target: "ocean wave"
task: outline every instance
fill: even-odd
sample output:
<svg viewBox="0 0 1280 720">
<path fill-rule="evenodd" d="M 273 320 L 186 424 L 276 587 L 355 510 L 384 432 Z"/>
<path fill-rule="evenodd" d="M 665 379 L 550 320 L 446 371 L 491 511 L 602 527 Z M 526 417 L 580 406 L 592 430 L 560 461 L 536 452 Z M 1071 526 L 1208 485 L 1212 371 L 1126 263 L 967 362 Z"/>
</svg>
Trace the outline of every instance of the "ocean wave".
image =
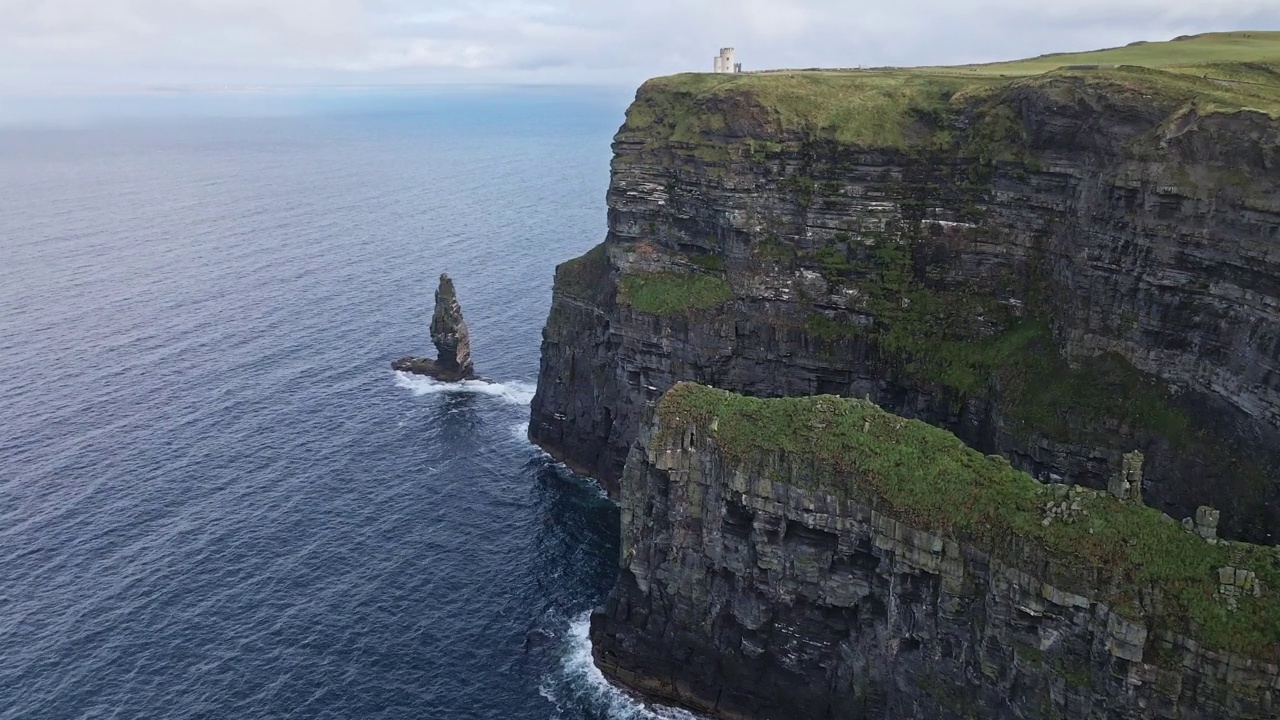
<svg viewBox="0 0 1280 720">
<path fill-rule="evenodd" d="M 526 444 L 532 447 L 536 447 L 528 438 L 529 422 L 525 421 L 514 425 L 511 428 L 512 437 L 519 442 Z"/>
<path fill-rule="evenodd" d="M 612 720 L 700 720 L 701 716 L 679 709 L 647 703 L 609 683 L 594 663 L 589 635 L 589 612 L 572 620 L 565 638 L 564 654 L 558 672 L 558 676 L 545 679 L 539 689 L 540 694 L 557 707 L 557 717 L 565 717 L 564 712 L 569 708 L 589 708 Z"/>
<path fill-rule="evenodd" d="M 526 406 L 530 405 L 536 390 L 536 384 L 517 381 L 505 383 L 476 380 L 468 380 L 451 383 L 441 382 L 425 376 L 399 371 L 395 371 L 395 382 L 397 386 L 409 390 L 416 396 L 445 393 L 472 394 L 497 397 L 512 404 Z"/>
</svg>

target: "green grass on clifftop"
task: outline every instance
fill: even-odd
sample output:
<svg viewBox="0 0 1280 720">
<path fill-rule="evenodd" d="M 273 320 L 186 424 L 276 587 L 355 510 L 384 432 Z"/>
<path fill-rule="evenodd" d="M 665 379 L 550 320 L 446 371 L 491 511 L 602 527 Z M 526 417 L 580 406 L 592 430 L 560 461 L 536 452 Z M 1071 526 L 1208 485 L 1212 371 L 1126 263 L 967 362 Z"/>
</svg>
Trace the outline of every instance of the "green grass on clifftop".
<svg viewBox="0 0 1280 720">
<path fill-rule="evenodd" d="M 1021 76 L 1045 73 L 1062 67 L 1097 65 L 1130 65 L 1198 74 L 1202 73 L 1205 66 L 1226 63 L 1255 63 L 1280 65 L 1280 31 L 1242 31 L 1204 34 L 1163 42 L 1136 42 L 1126 46 L 1086 52 L 1052 54 L 1016 61 L 946 67 L 919 68 L 920 70 L 945 72 L 964 71 L 986 74 Z"/>
<path fill-rule="evenodd" d="M 625 129 L 641 131 L 657 142 L 697 142 L 702 135 L 723 133 L 728 121 L 719 113 L 707 109 L 720 103 L 739 105 L 739 109 L 729 110 L 737 119 L 752 125 L 741 130 L 757 138 L 784 136 L 789 133 L 826 134 L 843 143 L 853 145 L 899 147 L 908 143 L 911 130 L 908 120 L 916 114 L 940 113 L 959 91 L 978 85 L 994 87 L 999 79 L 959 78 L 904 71 L 900 72 L 816 72 L 742 75 L 684 74 L 649 80 L 642 88 L 636 102 L 629 108 Z M 759 108 L 758 113 L 743 108 Z"/>
<path fill-rule="evenodd" d="M 868 505 L 913 527 L 967 543 L 1065 589 L 1103 601 L 1120 612 L 1150 621 L 1152 626 L 1188 635 L 1211 647 L 1271 662 L 1280 654 L 1280 557 L 1270 548 L 1238 543 L 1210 545 L 1151 508 L 1122 502 L 1105 494 L 1087 502 L 1086 515 L 1076 523 L 1042 523 L 1047 488 L 1001 459 L 983 456 L 945 430 L 890 414 L 867 401 L 826 396 L 761 400 L 684 382 L 671 389 L 658 404 L 659 443 L 693 426 L 710 435 L 727 465 L 755 474 L 780 457 L 804 471 L 781 480 Z M 1218 597 L 1217 569 L 1226 566 L 1255 570 L 1266 591 L 1261 598 L 1243 598 L 1234 612 Z"/>
<path fill-rule="evenodd" d="M 855 70 L 812 70 L 733 74 L 687 73 L 653 79 L 644 84 L 629 111 L 624 131 L 640 132 L 655 143 L 684 142 L 703 152 L 710 151 L 700 138 L 723 135 L 731 124 L 734 134 L 763 139 L 791 136 L 825 136 L 848 145 L 897 148 L 938 140 L 936 133 L 946 116 L 1009 89 L 1042 87 L 1056 93 L 1071 82 L 1124 101 L 1163 103 L 1169 111 L 1185 103 L 1196 103 L 1202 111 L 1254 109 L 1280 118 L 1280 31 L 1207 34 L 1182 40 L 981 65 Z"/>
</svg>

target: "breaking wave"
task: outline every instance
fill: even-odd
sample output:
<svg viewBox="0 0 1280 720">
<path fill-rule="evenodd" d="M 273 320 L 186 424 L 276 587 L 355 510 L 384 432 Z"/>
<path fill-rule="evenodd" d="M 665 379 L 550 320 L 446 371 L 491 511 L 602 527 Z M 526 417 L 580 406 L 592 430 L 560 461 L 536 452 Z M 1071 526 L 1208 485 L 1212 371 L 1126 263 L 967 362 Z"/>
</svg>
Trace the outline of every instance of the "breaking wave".
<svg viewBox="0 0 1280 720">
<path fill-rule="evenodd" d="M 528 438 L 529 422 L 525 421 L 514 425 L 511 428 L 512 437 L 519 442 L 526 444 L 532 447 L 536 447 L 530 442 Z"/>
<path fill-rule="evenodd" d="M 565 713 L 573 709 L 588 708 L 611 720 L 700 720 L 701 716 L 679 709 L 647 703 L 609 683 L 593 662 L 591 644 L 589 637 L 589 612 L 572 620 L 565 636 L 562 660 L 554 675 L 545 678 L 539 688 L 540 694 L 556 706 L 555 718 L 577 717 Z"/>
<path fill-rule="evenodd" d="M 536 384 L 518 381 L 503 383 L 480 380 L 468 380 L 451 383 L 441 382 L 428 377 L 400 371 L 395 371 L 395 382 L 397 386 L 408 390 L 416 396 L 445 393 L 486 395 L 500 398 L 512 404 L 526 406 L 530 405 L 536 390 Z"/>
</svg>

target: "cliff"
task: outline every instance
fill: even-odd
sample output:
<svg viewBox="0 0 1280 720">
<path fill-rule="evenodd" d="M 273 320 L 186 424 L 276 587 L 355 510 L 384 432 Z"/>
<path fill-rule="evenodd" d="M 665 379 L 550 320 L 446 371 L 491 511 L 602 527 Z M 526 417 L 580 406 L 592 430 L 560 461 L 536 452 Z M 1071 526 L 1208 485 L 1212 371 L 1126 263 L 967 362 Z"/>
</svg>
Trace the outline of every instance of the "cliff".
<svg viewBox="0 0 1280 720">
<path fill-rule="evenodd" d="M 591 633 L 597 663 L 609 676 L 640 691 L 725 718 L 1073 718 L 1274 718 L 1280 710 L 1280 554 L 1273 548 L 1205 540 L 1152 509 L 1099 492 L 1039 483 L 998 457 L 983 456 L 943 430 L 888 414 L 866 401 L 830 397 L 760 400 L 685 383 L 666 393 L 627 461 L 620 486 L 623 531 L 622 574 L 605 607 L 593 615 Z"/>
<path fill-rule="evenodd" d="M 607 237 L 602 246 L 558 268 L 530 425 L 530 438 L 572 466 L 616 485 L 647 408 L 676 382 L 688 379 L 759 397 L 829 394 L 870 399 L 890 411 L 947 429 L 983 453 L 999 454 L 1040 480 L 1103 488 L 1134 449 L 1146 455 L 1144 493 L 1148 503 L 1180 519 L 1206 505 L 1220 509 L 1225 536 L 1274 543 L 1280 530 L 1280 342 L 1280 78 L 1271 65 L 1223 65 L 1183 73 L 1130 67 L 1062 70 L 1012 79 L 993 71 L 794 73 L 736 76 L 683 75 L 649 81 L 641 88 L 614 143 Z"/>
</svg>

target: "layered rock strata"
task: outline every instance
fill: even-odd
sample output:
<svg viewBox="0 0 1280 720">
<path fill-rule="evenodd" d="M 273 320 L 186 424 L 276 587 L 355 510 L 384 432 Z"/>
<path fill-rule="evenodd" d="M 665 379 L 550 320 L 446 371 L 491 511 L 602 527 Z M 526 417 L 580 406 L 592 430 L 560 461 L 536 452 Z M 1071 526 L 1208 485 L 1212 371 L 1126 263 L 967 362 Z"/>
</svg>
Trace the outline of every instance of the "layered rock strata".
<svg viewBox="0 0 1280 720">
<path fill-rule="evenodd" d="M 1270 115 L 1230 104 L 1217 83 L 1122 67 L 1113 71 L 1063 72 L 976 87 L 943 78 L 904 80 L 898 96 L 888 93 L 876 74 L 665 78 L 642 87 L 614 144 L 607 240 L 588 255 L 558 267 L 529 432 L 532 439 L 575 468 L 615 484 L 648 405 L 676 382 L 688 379 L 763 397 L 827 394 L 869 398 L 896 413 L 947 428 L 984 453 L 997 453 L 1042 480 L 1104 488 L 1133 450 L 1146 456 L 1141 490 L 1148 502 L 1180 519 L 1207 505 L 1220 509 L 1223 536 L 1275 543 L 1280 536 L 1280 325 L 1280 124 Z"/>
<path fill-rule="evenodd" d="M 1261 720 L 1280 714 L 1280 555 L 1272 548 L 1206 541 L 1152 509 L 1084 488 L 1038 484 L 1000 458 L 981 456 L 944 431 L 884 413 L 867 401 L 834 399 L 754 400 L 682 383 L 667 393 L 630 455 L 620 484 L 623 536 L 620 580 L 590 625 L 596 662 L 610 677 L 639 691 L 723 718 L 855 718 L 943 720 L 970 718 Z"/>
<path fill-rule="evenodd" d="M 393 363 L 393 369 L 425 375 L 447 382 L 476 378 L 471 358 L 469 332 L 464 320 L 453 282 L 447 274 L 442 274 L 435 295 L 435 304 L 430 330 L 431 339 L 437 350 L 437 359 L 411 357 L 398 360 Z"/>
</svg>

